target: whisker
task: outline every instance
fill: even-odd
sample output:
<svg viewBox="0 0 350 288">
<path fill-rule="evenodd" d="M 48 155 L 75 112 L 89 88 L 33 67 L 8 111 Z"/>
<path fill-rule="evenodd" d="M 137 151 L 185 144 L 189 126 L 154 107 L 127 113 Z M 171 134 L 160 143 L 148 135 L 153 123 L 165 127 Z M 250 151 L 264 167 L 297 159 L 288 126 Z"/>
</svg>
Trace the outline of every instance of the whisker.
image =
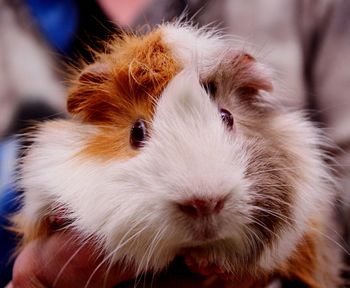
<svg viewBox="0 0 350 288">
<path fill-rule="evenodd" d="M 278 239 L 279 239 L 282 237 L 267 227 L 266 226 L 266 225 L 257 219 L 256 218 L 252 218 L 249 220 L 253 221 L 251 222 L 260 226 L 260 227 L 272 234 Z"/>
<path fill-rule="evenodd" d="M 340 243 L 336 240 L 331 237 L 325 233 L 321 231 L 315 227 L 310 227 L 310 228 L 318 233 L 323 237 L 325 237 L 325 238 L 333 243 L 343 251 L 346 255 L 350 256 L 350 251 Z"/>
<path fill-rule="evenodd" d="M 89 240 L 89 237 L 87 237 L 84 241 L 68 260 L 65 263 L 62 267 L 59 272 L 55 278 L 55 279 L 52 286 L 54 287 L 56 286 L 59 279 L 62 275 L 64 271 L 72 260 L 77 256 L 77 255 L 84 247 Z M 73 235 L 71 238 L 72 238 L 71 240 L 73 239 Z M 69 242 L 71 241 L 67 241 L 67 243 Z M 65 246 L 64 244 L 63 248 Z"/>
<path fill-rule="evenodd" d="M 94 270 L 91 274 L 86 283 L 84 287 L 85 288 L 87 288 L 90 283 L 91 282 L 94 275 L 95 275 L 99 268 L 101 268 L 111 257 L 113 260 L 113 255 L 128 243 L 132 240 L 136 238 L 136 237 L 150 227 L 147 225 L 124 241 L 128 234 L 139 225 L 141 224 L 143 220 L 150 216 L 148 214 L 145 216 L 137 222 L 124 234 L 116 248 L 107 255 Z M 108 281 L 106 279 L 106 277 L 104 281 Z M 109 263 L 113 263 L 112 261 Z"/>
<path fill-rule="evenodd" d="M 151 241 L 154 243 L 152 248 L 150 249 L 149 250 L 147 259 L 145 269 L 146 273 L 148 271 L 149 263 L 153 255 L 153 253 L 156 248 L 162 239 L 163 238 L 163 234 L 165 230 L 165 228 L 161 228 L 160 230 L 159 228 L 160 233 L 156 233 L 158 234 L 154 237 L 154 241 Z M 144 287 L 146 283 L 146 281 L 147 273 L 145 276 L 144 283 Z M 154 277 L 154 273 L 152 276 L 152 280 Z"/>
<path fill-rule="evenodd" d="M 159 240 L 157 239 L 159 235 L 161 235 L 163 232 L 164 228 L 162 226 L 153 237 L 151 242 L 148 246 L 145 252 L 143 257 L 141 259 L 138 266 L 137 273 L 135 274 L 139 275 L 140 273 L 140 277 L 135 281 L 135 283 L 134 287 L 137 287 L 141 279 L 142 274 L 144 273 L 146 277 L 147 270 L 143 268 L 145 259 L 148 259 L 146 262 L 148 267 L 149 257 L 153 256 L 150 254 L 149 254 L 151 250 L 154 251 L 152 247 L 157 244 Z M 161 239 L 160 236 L 159 239 Z M 143 270 L 145 271 L 142 271 Z"/>
<path fill-rule="evenodd" d="M 106 256 L 94 270 L 91 274 L 86 283 L 84 287 L 85 288 L 87 288 L 90 283 L 92 280 L 93 276 L 97 273 L 98 269 L 102 267 L 114 254 L 126 244 L 130 241 L 136 237 L 141 233 L 147 228 L 147 226 L 143 229 L 141 230 L 136 233 L 131 237 L 123 243 L 120 245 Z"/>
</svg>

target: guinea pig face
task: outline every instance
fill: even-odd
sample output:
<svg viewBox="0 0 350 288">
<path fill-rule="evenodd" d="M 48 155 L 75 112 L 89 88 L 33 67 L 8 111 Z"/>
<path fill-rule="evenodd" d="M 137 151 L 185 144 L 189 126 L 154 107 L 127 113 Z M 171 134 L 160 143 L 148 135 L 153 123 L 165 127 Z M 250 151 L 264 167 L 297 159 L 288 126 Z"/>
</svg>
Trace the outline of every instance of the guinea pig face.
<svg viewBox="0 0 350 288">
<path fill-rule="evenodd" d="M 112 42 L 108 53 L 100 55 L 95 64 L 83 70 L 68 99 L 68 109 L 73 116 L 73 120 L 63 120 L 44 124 L 37 133 L 33 146 L 24 160 L 21 184 L 26 191 L 23 214 L 37 221 L 55 213 L 71 221 L 71 226 L 85 237 L 94 236 L 107 252 L 108 261 L 128 260 L 134 262 L 142 269 L 162 270 L 176 255 L 198 251 L 212 262 L 232 272 L 261 269 L 270 270 L 288 256 L 301 238 L 314 214 L 322 209 L 329 199 L 322 191 L 326 176 L 316 147 L 319 141 L 315 130 L 297 114 L 287 114 L 270 101 L 271 83 L 266 71 L 252 56 L 230 47 L 230 43 L 211 33 L 180 25 L 165 25 L 143 37 L 130 36 Z"/>
</svg>

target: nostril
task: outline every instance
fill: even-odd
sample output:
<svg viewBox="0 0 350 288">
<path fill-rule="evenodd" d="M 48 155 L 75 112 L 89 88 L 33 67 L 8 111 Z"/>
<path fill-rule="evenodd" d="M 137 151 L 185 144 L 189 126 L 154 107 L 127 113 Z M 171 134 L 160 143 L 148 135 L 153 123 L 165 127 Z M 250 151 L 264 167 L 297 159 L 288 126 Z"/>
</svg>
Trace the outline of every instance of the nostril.
<svg viewBox="0 0 350 288">
<path fill-rule="evenodd" d="M 184 201 L 181 203 L 177 203 L 178 206 L 181 211 L 188 215 L 192 217 L 199 217 L 210 216 L 210 215 L 219 213 L 223 208 L 225 203 L 225 199 L 224 198 L 214 199 L 210 199 L 192 198 L 192 199 Z"/>
<path fill-rule="evenodd" d="M 189 203 L 186 203 L 182 204 L 178 204 L 179 209 L 186 214 L 193 217 L 197 217 L 198 215 L 198 207 L 194 206 L 196 205 L 187 204 Z"/>
</svg>

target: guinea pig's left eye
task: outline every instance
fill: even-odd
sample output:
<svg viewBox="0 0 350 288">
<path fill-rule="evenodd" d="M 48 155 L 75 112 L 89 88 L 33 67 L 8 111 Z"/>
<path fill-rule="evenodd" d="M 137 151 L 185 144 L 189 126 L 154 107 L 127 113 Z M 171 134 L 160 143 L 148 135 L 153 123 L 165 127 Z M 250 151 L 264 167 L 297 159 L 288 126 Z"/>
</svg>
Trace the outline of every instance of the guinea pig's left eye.
<svg viewBox="0 0 350 288">
<path fill-rule="evenodd" d="M 227 128 L 231 130 L 233 127 L 234 123 L 234 119 L 232 115 L 228 110 L 221 108 L 220 111 L 220 115 L 223 122 L 227 127 Z"/>
<path fill-rule="evenodd" d="M 147 128 L 145 120 L 141 119 L 138 119 L 133 125 L 130 132 L 130 142 L 133 148 L 134 147 L 136 149 L 143 147 L 145 145 L 145 141 L 147 136 Z"/>
</svg>

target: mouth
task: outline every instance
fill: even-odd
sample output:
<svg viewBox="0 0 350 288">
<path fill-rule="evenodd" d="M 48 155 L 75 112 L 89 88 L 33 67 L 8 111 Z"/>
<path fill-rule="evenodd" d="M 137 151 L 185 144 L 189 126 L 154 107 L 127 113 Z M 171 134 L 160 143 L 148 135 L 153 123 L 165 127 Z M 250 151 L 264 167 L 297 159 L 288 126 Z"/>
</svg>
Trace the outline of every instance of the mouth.
<svg viewBox="0 0 350 288">
<path fill-rule="evenodd" d="M 175 288 L 179 287 L 186 288 L 201 287 L 205 288 L 206 287 L 210 288 L 219 287 L 227 287 L 228 280 L 216 275 L 211 275 L 197 272 L 191 269 L 186 262 L 185 258 L 182 256 L 178 256 L 172 262 L 166 270 L 154 276 L 152 273 L 141 276 L 138 280 L 133 280 L 126 283 L 122 286 L 117 286 L 117 288 L 130 288 L 135 286 L 135 283 L 142 283 L 136 287 L 151 287 L 155 288 L 160 287 Z M 238 287 L 242 288 L 241 286 Z"/>
<path fill-rule="evenodd" d="M 207 288 L 228 287 L 233 288 L 242 288 L 265 287 L 265 283 L 261 280 L 249 275 L 239 277 L 235 277 L 223 271 L 221 268 L 214 265 L 207 265 L 207 267 L 197 267 L 190 263 L 189 263 L 187 258 L 183 256 L 177 256 L 167 269 L 160 273 L 155 275 L 151 273 L 146 274 L 135 280 L 130 281 L 122 286 L 117 286 L 117 288 L 147 287 L 158 288 L 164 287 L 171 288 L 175 288 L 179 287 L 186 288 L 200 287 Z"/>
<path fill-rule="evenodd" d="M 205 226 L 206 227 L 201 227 L 192 231 L 192 236 L 195 243 L 201 244 L 211 242 L 217 240 L 219 240 L 217 231 L 211 227 Z"/>
<path fill-rule="evenodd" d="M 203 221 L 199 221 L 194 223 L 190 223 L 187 228 L 191 241 L 190 239 L 191 244 L 195 245 L 199 245 L 215 241 L 220 240 L 220 230 L 217 223 L 216 223 L 211 219 L 204 219 Z"/>
</svg>

